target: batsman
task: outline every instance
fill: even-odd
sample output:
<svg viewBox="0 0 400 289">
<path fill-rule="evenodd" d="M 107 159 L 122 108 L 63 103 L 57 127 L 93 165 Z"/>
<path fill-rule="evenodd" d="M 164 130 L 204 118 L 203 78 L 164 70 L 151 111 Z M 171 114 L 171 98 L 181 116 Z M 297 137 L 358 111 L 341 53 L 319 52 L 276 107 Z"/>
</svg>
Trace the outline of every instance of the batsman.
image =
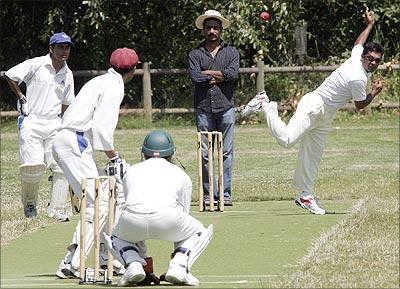
<svg viewBox="0 0 400 289">
<path fill-rule="evenodd" d="M 191 203 L 192 185 L 190 178 L 181 168 L 172 163 L 172 158 L 175 153 L 175 146 L 172 138 L 166 131 L 156 130 L 149 133 L 145 138 L 141 150 L 145 160 L 128 168 L 123 180 L 125 199 L 120 217 L 116 223 L 111 236 L 104 235 L 108 246 L 112 253 L 127 269 L 119 281 L 118 286 L 132 286 L 139 285 L 147 276 L 143 266 L 147 267 L 148 256 L 146 250 L 145 240 L 154 239 L 169 241 L 174 243 L 174 250 L 165 277 L 165 281 L 175 284 L 186 285 L 199 285 L 199 280 L 190 273 L 192 265 L 207 247 L 213 235 L 213 224 L 205 228 L 202 223 L 193 217 L 189 213 Z"/>
<path fill-rule="evenodd" d="M 125 48 L 118 48 L 111 54 L 110 61 L 111 68 L 104 74 L 91 79 L 83 86 L 72 105 L 66 110 L 60 130 L 54 142 L 53 149 L 54 158 L 62 169 L 77 199 L 81 198 L 81 182 L 83 178 L 100 176 L 94 158 L 94 151 L 103 151 L 110 160 L 106 168 L 110 175 L 114 175 L 120 183 L 123 176 L 124 169 L 127 165 L 114 148 L 114 133 L 118 122 L 120 105 L 124 97 L 124 86 L 133 79 L 136 65 L 140 62 L 138 56 L 133 49 Z M 60 264 L 56 274 L 60 278 L 79 278 L 80 252 L 79 254 L 80 222 L 76 228 L 66 255 Z M 85 247 L 87 256 L 93 246 L 94 230 L 93 222 L 94 210 L 94 186 L 92 182 L 87 185 L 86 230 Z M 108 211 L 107 194 L 101 189 L 100 196 L 100 229 L 104 228 Z M 100 251 L 100 266 L 107 266 L 107 251 Z M 116 273 L 120 268 L 116 263 Z M 79 203 L 72 206 L 79 208 Z"/>
</svg>

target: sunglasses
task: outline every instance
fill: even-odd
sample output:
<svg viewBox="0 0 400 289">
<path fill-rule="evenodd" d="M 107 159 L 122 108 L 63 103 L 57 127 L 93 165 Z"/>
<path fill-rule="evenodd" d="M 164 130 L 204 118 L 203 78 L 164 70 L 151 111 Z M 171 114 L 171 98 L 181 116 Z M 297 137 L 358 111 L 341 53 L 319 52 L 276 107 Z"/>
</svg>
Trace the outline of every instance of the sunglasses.
<svg viewBox="0 0 400 289">
<path fill-rule="evenodd" d="M 365 55 L 364 58 L 365 58 L 371 63 L 375 61 L 375 63 L 379 64 L 381 62 L 381 58 L 376 58 L 370 55 Z"/>
</svg>

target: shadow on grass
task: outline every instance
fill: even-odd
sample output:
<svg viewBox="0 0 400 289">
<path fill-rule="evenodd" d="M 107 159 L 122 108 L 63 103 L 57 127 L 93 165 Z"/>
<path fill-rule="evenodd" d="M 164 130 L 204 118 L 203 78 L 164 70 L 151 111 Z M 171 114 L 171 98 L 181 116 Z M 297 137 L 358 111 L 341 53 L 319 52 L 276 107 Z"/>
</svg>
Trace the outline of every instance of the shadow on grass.
<svg viewBox="0 0 400 289">
<path fill-rule="evenodd" d="M 23 277 L 31 278 L 46 277 L 54 277 L 56 279 L 63 280 L 59 278 L 54 274 L 37 274 L 35 275 L 26 275 Z"/>
</svg>

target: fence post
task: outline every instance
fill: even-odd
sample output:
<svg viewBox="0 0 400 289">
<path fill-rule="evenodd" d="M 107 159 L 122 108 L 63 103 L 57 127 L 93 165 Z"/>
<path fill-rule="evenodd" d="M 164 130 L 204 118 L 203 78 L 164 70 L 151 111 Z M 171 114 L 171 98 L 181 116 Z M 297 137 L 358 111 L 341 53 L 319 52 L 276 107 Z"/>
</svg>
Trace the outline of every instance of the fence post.
<svg viewBox="0 0 400 289">
<path fill-rule="evenodd" d="M 261 92 L 259 91 L 264 91 L 265 89 L 264 77 L 265 71 L 264 66 L 264 62 L 260 60 L 260 61 L 257 62 L 257 66 L 258 70 L 256 82 L 256 93 Z"/>
<path fill-rule="evenodd" d="M 143 101 L 144 115 L 147 120 L 152 121 L 152 95 L 151 82 L 150 67 L 150 63 L 148 62 L 144 62 L 143 65 Z"/>
</svg>

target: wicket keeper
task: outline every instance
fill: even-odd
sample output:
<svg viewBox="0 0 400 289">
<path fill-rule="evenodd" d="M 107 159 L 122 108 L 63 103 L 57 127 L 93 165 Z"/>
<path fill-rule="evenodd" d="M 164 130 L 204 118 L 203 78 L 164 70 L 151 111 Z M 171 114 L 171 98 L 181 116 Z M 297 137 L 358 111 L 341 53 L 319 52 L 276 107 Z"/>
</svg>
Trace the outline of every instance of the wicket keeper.
<svg viewBox="0 0 400 289">
<path fill-rule="evenodd" d="M 141 149 L 144 161 L 131 166 L 127 171 L 123 179 L 124 194 L 126 200 L 120 217 L 114 227 L 112 236 L 105 235 L 109 249 L 118 260 L 126 266 L 126 271 L 119 281 L 118 286 L 135 286 L 145 278 L 146 274 L 143 266 L 146 266 L 147 250 L 145 240 L 156 239 L 174 242 L 174 250 L 165 277 L 166 281 L 174 284 L 187 285 L 199 285 L 199 280 L 191 274 L 191 267 L 208 245 L 213 235 L 213 224 L 205 228 L 202 223 L 193 217 L 189 213 L 191 203 L 192 183 L 189 176 L 180 168 L 170 161 L 175 153 L 175 147 L 172 137 L 166 131 L 156 130 L 149 133 L 145 138 Z"/>
</svg>

